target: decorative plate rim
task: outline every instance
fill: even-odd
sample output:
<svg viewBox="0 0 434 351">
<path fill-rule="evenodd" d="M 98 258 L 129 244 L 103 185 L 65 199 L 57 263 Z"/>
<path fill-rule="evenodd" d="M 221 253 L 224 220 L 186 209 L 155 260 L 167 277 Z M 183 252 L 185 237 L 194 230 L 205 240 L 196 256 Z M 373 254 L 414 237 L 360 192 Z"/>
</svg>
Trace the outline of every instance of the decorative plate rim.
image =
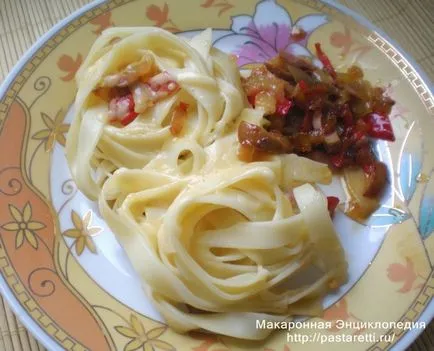
<svg viewBox="0 0 434 351">
<path fill-rule="evenodd" d="M 407 60 L 420 77 L 423 83 L 425 84 L 432 95 L 434 91 L 434 86 L 433 84 L 424 71 L 414 59 L 394 40 L 390 37 L 382 30 L 363 16 L 343 5 L 338 3 L 334 0 L 318 0 L 327 4 L 352 17 L 356 21 L 362 25 L 374 31 L 389 42 L 394 48 L 400 52 L 403 57 Z M 391 350 L 397 351 L 400 350 L 406 350 L 424 330 L 415 328 L 407 332 L 402 339 L 392 346 Z M 424 322 L 428 325 L 434 318 L 434 300 L 431 300 L 419 318 L 419 321 Z"/>
<path fill-rule="evenodd" d="M 15 78 L 33 56 L 47 41 L 53 37 L 68 24 L 88 11 L 106 2 L 106 0 L 95 0 L 90 3 L 78 9 L 63 19 L 58 22 L 38 39 L 21 57 L 6 77 L 0 86 L 0 99 L 2 98 L 9 88 Z M 20 321 L 43 346 L 48 350 L 62 350 L 58 343 L 44 331 L 26 311 L 21 305 L 12 292 L 9 286 L 2 275 L 0 275 L 0 292 L 2 296 L 6 301 L 11 309 Z"/>
<path fill-rule="evenodd" d="M 345 6 L 335 2 L 334 0 L 318 0 L 336 8 L 342 12 L 352 17 L 356 21 L 364 26 L 373 30 L 390 43 L 396 50 L 400 51 L 402 56 L 407 60 L 417 73 L 430 91 L 432 95 L 434 91 L 434 86 L 433 84 L 424 71 L 419 65 L 396 41 L 391 38 L 382 30 L 363 16 L 350 9 Z M 406 350 L 424 330 L 415 328 L 407 332 L 402 339 L 397 342 L 391 349 L 396 351 L 401 350 Z M 419 316 L 419 321 L 429 324 L 434 318 L 434 299 L 427 306 L 424 312 Z"/>
<path fill-rule="evenodd" d="M 106 0 L 94 0 L 88 4 L 81 7 L 57 23 L 38 39 L 21 57 L 8 74 L 0 86 L 0 99 L 4 96 L 15 78 L 37 51 L 43 47 L 45 43 L 53 37 L 62 29 L 71 22 L 90 10 L 108 1 Z M 17 300 L 2 274 L 0 277 L 0 292 L 1 294 L 17 317 L 36 339 L 40 342 L 49 350 L 61 350 L 60 346 L 44 331 L 24 309 Z M 400 53 L 419 76 L 421 80 L 433 95 L 434 87 L 433 83 L 415 60 L 394 40 L 389 37 L 386 33 L 360 14 L 333 0 L 316 0 L 326 4 L 353 18 L 357 22 L 363 26 L 375 32 L 390 43 Z M 405 334 L 397 343 L 392 346 L 391 350 L 406 350 L 424 330 L 422 329 L 412 329 Z M 434 300 L 431 300 L 417 321 L 428 323 L 434 318 Z"/>
</svg>

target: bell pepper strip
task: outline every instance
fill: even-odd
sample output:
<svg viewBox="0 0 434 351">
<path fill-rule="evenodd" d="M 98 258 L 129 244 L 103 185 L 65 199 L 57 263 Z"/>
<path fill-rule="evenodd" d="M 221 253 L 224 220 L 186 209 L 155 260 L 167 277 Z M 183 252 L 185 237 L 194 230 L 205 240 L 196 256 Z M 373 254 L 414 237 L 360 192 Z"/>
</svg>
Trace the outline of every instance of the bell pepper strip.
<svg viewBox="0 0 434 351">
<path fill-rule="evenodd" d="M 365 122 L 368 124 L 368 132 L 367 130 L 368 135 L 374 138 L 390 141 L 395 141 L 395 138 L 391 123 L 387 116 L 379 113 L 374 112 L 369 114 L 364 117 Z"/>
<path fill-rule="evenodd" d="M 278 101 L 276 107 L 276 111 L 277 115 L 282 116 L 286 116 L 286 115 L 292 107 L 293 106 L 293 102 L 292 101 L 285 98 L 280 101 Z"/>
<path fill-rule="evenodd" d="M 333 217 L 335 211 L 340 201 L 338 197 L 330 196 L 328 196 L 327 199 L 327 207 L 331 217 Z"/>
<path fill-rule="evenodd" d="M 322 51 L 321 44 L 319 43 L 315 43 L 315 47 L 317 56 L 319 60 L 320 60 L 324 67 L 325 71 L 327 71 L 333 79 L 336 79 L 337 75 L 335 70 L 330 60 L 326 54 Z"/>
</svg>

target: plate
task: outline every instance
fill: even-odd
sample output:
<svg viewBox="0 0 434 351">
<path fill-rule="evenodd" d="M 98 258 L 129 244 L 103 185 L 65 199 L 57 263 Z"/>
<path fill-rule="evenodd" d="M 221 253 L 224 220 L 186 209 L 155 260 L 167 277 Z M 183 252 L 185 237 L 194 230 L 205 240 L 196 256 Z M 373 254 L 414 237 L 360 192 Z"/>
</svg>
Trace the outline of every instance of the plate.
<svg viewBox="0 0 434 351">
<path fill-rule="evenodd" d="M 242 350 L 316 350 L 320 343 L 323 350 L 346 350 L 351 339 L 351 350 L 404 350 L 434 315 L 434 277 L 432 267 L 434 256 L 434 163 L 434 139 L 428 135 L 434 127 L 434 102 L 431 88 L 418 69 L 398 47 L 364 19 L 329 1 L 306 0 L 250 1 L 220 0 L 113 0 L 88 5 L 60 23 L 36 43 L 13 70 L 1 88 L 0 118 L 0 285 L 3 295 L 26 326 L 49 350 L 182 350 L 205 351 Z M 214 28 L 213 45 L 237 56 L 240 65 L 260 62 L 283 50 L 302 55 L 312 55 L 314 43 L 319 41 L 339 70 L 355 62 L 363 67 L 369 81 L 387 86 L 387 92 L 396 102 L 391 117 L 397 140 L 393 143 L 377 143 L 375 152 L 389 167 L 390 190 L 383 199 L 381 208 L 363 225 L 352 221 L 340 212 L 335 222 L 349 261 L 350 282 L 325 299 L 326 310 L 323 316 L 293 323 L 293 331 L 277 330 L 265 342 L 248 343 L 228 338 L 198 333 L 180 335 L 169 329 L 146 297 L 139 280 L 113 234 L 100 217 L 96 205 L 85 198 L 77 189 L 70 176 L 64 154 L 65 137 L 71 120 L 71 108 L 75 93 L 74 76 L 92 44 L 103 30 L 112 26 L 159 26 L 189 39 L 208 26 Z M 308 33 L 304 40 L 293 41 L 289 34 L 295 25 Z M 341 188 L 336 180 L 333 193 Z"/>
</svg>

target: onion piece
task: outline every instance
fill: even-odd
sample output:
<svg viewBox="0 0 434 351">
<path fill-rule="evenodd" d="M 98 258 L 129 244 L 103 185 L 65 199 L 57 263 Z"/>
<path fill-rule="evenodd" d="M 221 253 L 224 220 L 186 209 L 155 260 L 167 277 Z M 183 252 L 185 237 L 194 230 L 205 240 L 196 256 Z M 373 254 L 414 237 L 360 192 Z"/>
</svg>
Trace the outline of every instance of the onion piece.
<svg viewBox="0 0 434 351">
<path fill-rule="evenodd" d="M 172 81 L 174 81 L 174 78 L 166 71 L 164 71 L 154 76 L 147 81 L 149 82 L 147 82 L 154 91 L 158 90 L 162 85 L 167 84 Z"/>
<path fill-rule="evenodd" d="M 289 140 L 284 136 L 276 132 L 268 132 L 263 128 L 257 125 L 243 121 L 242 121 L 238 128 L 238 139 L 241 145 L 246 145 L 251 146 L 260 151 L 271 153 L 285 153 L 291 151 L 291 146 Z"/>
<path fill-rule="evenodd" d="M 336 131 L 336 130 L 331 133 L 332 134 L 325 135 L 324 139 L 325 145 L 327 152 L 332 153 L 336 153 L 341 147 L 341 141 Z"/>
<path fill-rule="evenodd" d="M 332 84 L 333 82 L 333 80 L 330 75 L 319 69 L 316 69 L 313 73 L 313 77 L 319 82 L 320 82 L 328 84 Z"/>
<path fill-rule="evenodd" d="M 347 191 L 348 197 L 345 208 L 345 213 L 351 218 L 362 222 L 372 214 L 379 206 L 379 199 L 364 196 L 367 182 L 365 172 L 359 167 L 348 167 L 344 169 L 344 185 Z"/>
<path fill-rule="evenodd" d="M 387 168 L 385 164 L 381 162 L 377 161 L 378 162 L 373 163 L 371 167 L 369 167 L 369 171 L 367 174 L 367 185 L 363 194 L 365 197 L 374 198 L 380 194 L 384 188 L 387 180 Z"/>
<path fill-rule="evenodd" d="M 277 57 L 265 63 L 265 65 L 269 72 L 273 73 L 276 77 L 280 78 L 288 82 L 292 82 L 296 83 L 294 79 L 292 74 L 284 69 L 283 66 L 282 62 L 279 61 L 280 57 L 278 55 Z"/>
<path fill-rule="evenodd" d="M 240 144 L 238 150 L 237 155 L 239 159 L 240 160 L 244 162 L 265 161 L 267 160 L 270 155 L 270 154 L 259 150 L 250 145 L 246 145 Z"/>
<path fill-rule="evenodd" d="M 326 144 L 331 145 L 338 143 L 341 141 L 336 131 L 335 131 L 330 134 L 326 135 L 324 139 L 326 143 Z"/>
<path fill-rule="evenodd" d="M 133 62 L 128 65 L 121 71 L 117 73 L 111 74 L 104 77 L 100 87 L 126 87 L 140 79 L 142 77 L 150 73 L 154 68 L 154 58 L 150 53 L 146 52 L 139 61 Z"/>
<path fill-rule="evenodd" d="M 147 83 L 135 83 L 131 88 L 135 104 L 135 112 L 140 113 L 144 112 L 148 108 L 153 106 L 157 101 L 161 100 L 166 97 L 180 89 L 180 86 L 168 72 L 163 72 L 156 75 L 149 79 Z"/>
<path fill-rule="evenodd" d="M 303 70 L 311 72 L 317 70 L 316 66 L 313 65 L 310 57 L 304 56 L 297 56 L 290 53 L 284 51 L 280 51 L 279 56 L 283 58 L 285 62 L 286 62 Z"/>
<path fill-rule="evenodd" d="M 179 136 L 181 133 L 183 129 L 188 116 L 187 114 L 188 104 L 184 103 L 185 102 L 180 102 L 175 108 L 172 114 L 170 125 L 170 131 L 173 136 Z"/>
<path fill-rule="evenodd" d="M 136 83 L 131 89 L 135 105 L 135 112 L 140 113 L 144 112 L 147 108 L 153 106 L 156 97 L 156 93 L 152 90 L 148 84 L 142 83 Z"/>
<path fill-rule="evenodd" d="M 336 131 L 334 131 L 330 134 L 326 135 L 324 139 L 327 144 L 333 144 L 341 141 Z"/>
<path fill-rule="evenodd" d="M 321 111 L 316 110 L 313 116 L 312 124 L 315 130 L 321 130 L 322 128 L 322 115 Z"/>
<path fill-rule="evenodd" d="M 301 69 L 293 65 L 287 64 L 286 67 L 287 71 L 289 71 L 295 80 L 297 82 L 304 81 L 309 85 L 313 84 L 314 82 L 311 76 L 307 73 Z"/>
<path fill-rule="evenodd" d="M 275 113 L 276 111 L 276 98 L 272 93 L 265 91 L 260 91 L 255 97 L 254 104 L 255 108 L 260 108 L 264 110 L 264 114 L 266 115 L 270 115 Z"/>
</svg>

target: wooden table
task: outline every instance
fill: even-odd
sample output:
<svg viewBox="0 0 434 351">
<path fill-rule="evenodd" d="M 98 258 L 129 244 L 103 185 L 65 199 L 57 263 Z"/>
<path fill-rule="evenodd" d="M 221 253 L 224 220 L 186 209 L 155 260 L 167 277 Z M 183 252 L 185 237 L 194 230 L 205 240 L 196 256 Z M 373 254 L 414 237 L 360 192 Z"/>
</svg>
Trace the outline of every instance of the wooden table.
<svg viewBox="0 0 434 351">
<path fill-rule="evenodd" d="M 354 10 L 382 29 L 399 43 L 403 49 L 413 57 L 433 82 L 434 78 L 434 0 L 339 0 L 340 3 Z M 36 40 L 56 23 L 80 7 L 92 1 L 89 0 L 0 0 L 0 83 L 2 81 L 21 56 Z M 0 298 L 0 349 L 7 351 L 20 351 L 24 350 L 41 351 L 45 350 L 28 332 L 15 317 L 5 302 Z M 434 324 L 432 323 L 408 350 L 415 351 L 429 351 L 434 350 Z"/>
</svg>

